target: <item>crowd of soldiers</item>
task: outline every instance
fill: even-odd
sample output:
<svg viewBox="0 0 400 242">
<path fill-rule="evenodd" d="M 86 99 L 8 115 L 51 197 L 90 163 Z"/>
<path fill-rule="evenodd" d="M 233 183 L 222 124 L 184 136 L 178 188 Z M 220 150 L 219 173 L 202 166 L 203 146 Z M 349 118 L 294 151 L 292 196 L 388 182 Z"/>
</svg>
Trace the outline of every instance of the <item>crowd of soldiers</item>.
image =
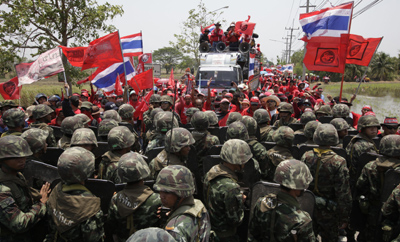
<svg viewBox="0 0 400 242">
<path fill-rule="evenodd" d="M 40 96 L 36 104 L 25 110 L 8 99 L 2 103 L 2 135 L 0 139 L 0 241 L 253 241 L 316 241 L 318 236 L 323 241 L 338 241 L 339 237 L 347 236 L 347 241 L 399 241 L 400 184 L 396 187 L 387 199 L 382 199 L 389 170 L 396 172 L 400 163 L 400 136 L 396 134 L 399 124 L 396 118 L 387 117 L 381 124 L 369 106 L 364 107 L 361 115 L 350 111 L 351 103 L 344 99 L 328 97 L 332 101 L 325 106 L 321 88 L 316 86 L 317 91 L 306 90 L 306 83 L 287 79 L 287 85 L 272 82 L 267 92 L 249 92 L 247 86 L 242 85 L 220 94 L 210 90 L 207 97 L 191 88 L 191 94 L 175 95 L 169 87 L 151 96 L 146 112 L 135 116 L 139 96 L 133 91 L 129 94 L 136 102 L 121 101 L 114 95 L 93 100 L 86 92 L 50 102 L 51 98 Z M 53 181 L 37 181 L 36 189 L 28 186 L 24 168 L 30 162 L 43 162 L 49 147 L 57 147 L 63 151 L 54 163 L 60 179 Z M 106 210 L 102 209 L 102 201 L 86 185 L 89 178 L 107 180 L 122 188 L 115 192 Z M 275 192 L 268 192 L 257 195 L 252 188 L 254 184 L 275 187 Z M 95 157 L 95 152 L 105 141 L 108 145 L 100 157 Z M 300 156 L 295 153 L 303 147 L 310 147 Z M 56 138 L 57 122 L 63 136 Z M 364 159 L 365 154 L 374 157 L 367 163 Z M 303 200 L 307 193 L 312 200 Z M 283 94 L 278 89 L 289 90 Z"/>
</svg>

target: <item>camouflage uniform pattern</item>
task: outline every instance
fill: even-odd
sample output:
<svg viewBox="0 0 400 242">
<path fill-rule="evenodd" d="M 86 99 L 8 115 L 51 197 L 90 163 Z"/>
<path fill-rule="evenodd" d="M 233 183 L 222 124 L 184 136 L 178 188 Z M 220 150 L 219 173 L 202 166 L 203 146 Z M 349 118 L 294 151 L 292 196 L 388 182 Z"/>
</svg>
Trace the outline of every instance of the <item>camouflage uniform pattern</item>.
<svg viewBox="0 0 400 242">
<path fill-rule="evenodd" d="M 310 185 L 310 190 L 316 195 L 316 205 L 314 209 L 314 228 L 315 233 L 320 235 L 323 241 L 338 241 L 338 228 L 344 223 L 348 223 L 352 202 L 352 197 L 350 192 L 349 175 L 349 171 L 346 164 L 346 160 L 328 148 L 321 148 L 321 146 L 305 153 L 301 159 L 309 168 L 314 178 Z M 314 142 L 325 147 L 337 143 L 338 139 L 336 131 L 332 125 L 328 124 L 320 124 L 314 134 Z M 332 133 L 336 133 L 336 137 L 332 138 Z"/>
<path fill-rule="evenodd" d="M 118 127 L 118 122 L 112 119 L 103 119 L 100 123 L 98 129 L 98 136 L 101 137 L 107 137 L 110 130 L 116 127 Z"/>
<path fill-rule="evenodd" d="M 187 146 L 193 145 L 195 142 L 191 133 L 187 130 L 183 128 L 174 128 L 166 133 L 166 140 L 171 140 L 171 142 L 167 142 L 165 146 L 165 151 L 175 153 L 180 152 L 181 149 Z"/>
<path fill-rule="evenodd" d="M 332 114 L 332 110 L 330 106 L 328 105 L 322 105 L 319 109 L 315 111 L 315 114 L 325 114 L 327 116 L 331 116 Z"/>
<path fill-rule="evenodd" d="M 187 117 L 191 118 L 196 112 L 200 111 L 202 111 L 195 107 L 191 107 L 187 109 L 186 114 Z"/>
<path fill-rule="evenodd" d="M 193 132 L 192 130 L 192 135 L 195 141 L 194 145 L 196 149 L 198 157 L 199 156 L 200 157 L 204 155 L 208 149 L 215 145 L 219 145 L 221 143 L 220 142 L 217 136 L 212 135 L 206 130 L 209 126 L 209 121 L 207 115 L 203 112 L 199 111 L 195 113 L 191 119 L 191 123 L 195 130 Z"/>
<path fill-rule="evenodd" d="M 74 116 L 69 116 L 71 117 L 67 117 L 62 121 L 60 129 L 63 134 L 71 135 L 72 136 L 75 130 L 79 129 L 84 127 L 84 124 L 78 117 Z"/>
<path fill-rule="evenodd" d="M 164 111 L 160 108 L 154 108 L 156 109 L 146 111 L 143 115 L 143 119 L 144 123 L 146 126 L 146 130 L 151 130 L 155 129 L 154 121 L 154 117 L 155 117 L 157 113 L 162 112 Z"/>
<path fill-rule="evenodd" d="M 154 123 L 156 130 L 156 131 L 165 133 L 172 128 L 172 112 L 160 112 L 156 114 L 154 118 Z M 173 128 L 179 127 L 179 123 L 177 119 L 174 116 Z"/>
<path fill-rule="evenodd" d="M 281 162 L 277 167 L 274 176 L 274 182 L 282 185 L 287 188 L 296 190 L 300 190 L 307 189 L 310 183 L 312 182 L 313 178 L 308 167 L 305 164 L 298 160 L 293 159 L 289 159 Z"/>
<path fill-rule="evenodd" d="M 228 118 L 226 122 L 226 126 L 228 126 L 233 123 L 237 121 L 241 121 L 242 119 L 242 115 L 240 113 L 236 112 L 233 112 L 229 113 L 229 114 Z"/>
<path fill-rule="evenodd" d="M 249 137 L 252 138 L 256 138 L 257 126 L 258 128 L 256 120 L 252 117 L 248 116 L 243 116 L 242 120 L 241 121 L 245 126 L 248 132 Z"/>
<path fill-rule="evenodd" d="M 172 106 L 173 104 L 173 102 L 171 97 L 167 95 L 163 95 L 162 97 L 161 95 L 161 100 L 159 101 L 163 102 L 167 102 L 171 104 Z"/>
<path fill-rule="evenodd" d="M 46 139 L 48 135 L 48 133 L 47 131 L 35 128 L 30 128 L 32 129 L 29 129 L 23 133 L 22 132 L 21 138 L 25 139 L 28 143 L 32 152 L 35 153 L 37 153 L 42 150 L 46 147 Z"/>
<path fill-rule="evenodd" d="M 268 111 L 264 109 L 258 109 L 254 112 L 253 117 L 256 121 L 258 125 L 263 124 L 268 124 L 270 121 L 270 117 Z"/>
<path fill-rule="evenodd" d="M 73 117 L 77 118 L 83 125 L 87 125 L 91 120 L 86 114 L 81 113 L 79 114 L 75 114 Z"/>
<path fill-rule="evenodd" d="M 218 118 L 215 112 L 210 110 L 208 110 L 204 112 L 207 116 L 209 121 L 209 125 L 212 126 L 218 125 Z"/>
<path fill-rule="evenodd" d="M 311 121 L 315 121 L 316 119 L 316 117 L 314 113 L 310 112 L 306 112 L 302 114 L 300 118 L 300 123 L 304 125 L 305 125 L 309 122 Z"/>
<path fill-rule="evenodd" d="M 62 181 L 66 184 L 70 184 L 79 183 L 85 180 L 93 174 L 94 170 L 94 161 L 95 159 L 93 153 L 81 147 L 72 147 L 63 152 L 60 156 L 57 163 L 58 171 Z"/>
<path fill-rule="evenodd" d="M 29 126 L 32 128 L 38 128 L 48 132 L 50 134 L 47 137 L 46 142 L 48 145 L 48 147 L 56 147 L 57 145 L 57 143 L 54 134 L 53 129 L 46 124 L 47 123 L 42 123 L 38 121 L 36 121 Z"/>
<path fill-rule="evenodd" d="M 350 111 L 349 107 L 345 104 L 337 104 L 333 106 L 332 110 L 332 114 L 334 118 L 345 118 L 349 117 Z"/>
<path fill-rule="evenodd" d="M 35 106 L 32 112 L 33 118 L 37 120 L 38 119 L 42 118 L 54 112 L 48 105 L 42 104 L 40 104 Z"/>
<path fill-rule="evenodd" d="M 195 130 L 200 131 L 204 131 L 208 129 L 209 125 L 209 121 L 205 113 L 201 111 L 198 111 L 194 113 L 193 116 L 190 121 L 192 125 Z"/>
<path fill-rule="evenodd" d="M 321 123 L 317 121 L 311 121 L 309 122 L 305 125 L 304 132 L 305 137 L 309 140 L 313 141 L 313 134 L 314 136 L 315 131 L 317 128 Z M 313 143 L 315 142 L 311 142 Z"/>
<path fill-rule="evenodd" d="M 332 124 L 335 128 L 337 131 L 341 131 L 349 129 L 350 127 L 346 120 L 342 118 L 333 118 L 335 119 L 331 120 L 330 124 Z"/>
<path fill-rule="evenodd" d="M 119 126 L 110 130 L 108 134 L 108 143 L 110 150 L 115 150 L 127 148 L 132 146 L 135 142 L 135 137 L 126 126 Z"/>
<path fill-rule="evenodd" d="M 106 119 L 112 119 L 118 122 L 118 123 L 122 121 L 121 117 L 120 116 L 117 111 L 113 110 L 108 110 L 103 113 L 103 118 Z"/>
<path fill-rule="evenodd" d="M 147 228 L 138 231 L 131 236 L 127 241 L 128 242 L 153 242 L 157 241 L 170 242 L 176 242 L 176 241 L 169 233 L 162 229 L 158 228 Z"/>
<path fill-rule="evenodd" d="M 42 203 L 37 203 L 32 199 L 32 195 L 22 173 L 19 173 L 15 176 L 5 173 L 0 168 L 0 227 L 1 231 L 0 236 L 0 241 L 10 242 L 31 241 L 31 236 L 30 231 L 35 224 L 46 215 L 46 206 Z M 32 155 L 32 153 L 27 142 L 21 137 L 9 135 L 0 139 L 0 155 L 2 158 L 25 157 Z"/>
<path fill-rule="evenodd" d="M 396 226 L 398 226 L 399 215 L 400 211 L 400 183 L 392 192 L 388 199 L 387 200 L 383 205 L 381 210 L 382 212 L 383 218 L 384 216 L 383 226 L 390 228 L 393 232 L 392 237 L 393 241 L 400 241 L 400 235 L 399 231 L 393 231 Z"/>
<path fill-rule="evenodd" d="M 135 182 L 146 179 L 150 174 L 150 171 L 148 165 L 140 154 L 133 152 L 129 152 L 129 153 L 122 155 L 118 163 L 117 173 L 121 183 Z"/>
<path fill-rule="evenodd" d="M 5 125 L 12 128 L 24 126 L 25 124 L 25 113 L 21 110 L 17 108 L 13 108 L 4 112 L 2 116 L 3 121 Z"/>
<path fill-rule="evenodd" d="M 249 135 L 245 125 L 240 121 L 237 121 L 230 124 L 227 129 L 227 139 L 240 139 L 245 141 L 249 140 Z"/>
<path fill-rule="evenodd" d="M 288 122 L 285 122 L 281 119 L 277 120 L 273 125 L 273 126 L 278 128 L 282 126 L 287 126 L 292 123 L 296 123 L 298 121 L 295 118 L 291 117 L 290 118 Z M 293 114 L 294 110 L 292 105 L 288 103 L 281 103 L 279 110 L 279 112 L 287 112 L 291 114 Z"/>
<path fill-rule="evenodd" d="M 123 120 L 129 120 L 133 118 L 133 114 L 135 111 L 135 110 L 133 106 L 129 104 L 124 104 L 120 106 L 118 110 L 118 113 Z"/>
<path fill-rule="evenodd" d="M 80 129 L 76 129 L 73 134 L 71 140 L 71 146 L 79 145 L 83 145 L 92 144 L 98 147 L 98 145 L 96 137 L 93 131 L 94 130 L 92 130 L 88 128 L 78 128 Z"/>
</svg>

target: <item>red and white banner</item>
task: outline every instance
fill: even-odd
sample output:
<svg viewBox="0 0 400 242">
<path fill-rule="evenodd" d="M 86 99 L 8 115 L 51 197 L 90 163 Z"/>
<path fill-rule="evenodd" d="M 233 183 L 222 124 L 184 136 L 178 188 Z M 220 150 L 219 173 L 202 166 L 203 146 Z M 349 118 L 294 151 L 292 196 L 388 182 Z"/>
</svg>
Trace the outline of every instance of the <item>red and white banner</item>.
<svg viewBox="0 0 400 242">
<path fill-rule="evenodd" d="M 5 100 L 10 100 L 19 99 L 20 95 L 20 92 L 22 88 L 22 85 L 20 88 L 18 85 L 18 77 L 15 77 L 10 80 L 6 82 L 0 84 L 0 93 Z"/>
<path fill-rule="evenodd" d="M 16 70 L 19 82 L 19 86 L 26 84 L 30 84 L 37 81 L 41 80 L 54 75 L 63 71 L 64 69 L 59 48 L 57 47 L 50 50 L 40 55 L 37 60 L 31 63 L 23 63 L 16 65 Z"/>
</svg>

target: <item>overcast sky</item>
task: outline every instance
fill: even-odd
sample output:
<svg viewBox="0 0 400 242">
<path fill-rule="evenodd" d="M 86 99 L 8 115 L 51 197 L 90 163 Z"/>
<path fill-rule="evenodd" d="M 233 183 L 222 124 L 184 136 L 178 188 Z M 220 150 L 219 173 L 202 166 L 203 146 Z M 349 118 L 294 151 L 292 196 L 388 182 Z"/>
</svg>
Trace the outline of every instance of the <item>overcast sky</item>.
<svg viewBox="0 0 400 242">
<path fill-rule="evenodd" d="M 282 37 L 287 37 L 288 31 L 284 29 L 291 27 L 294 19 L 294 28 L 300 28 L 300 30 L 293 31 L 294 36 L 292 49 L 296 50 L 301 49 L 303 42 L 297 38 L 302 35 L 299 21 L 299 13 L 305 13 L 305 8 L 298 7 L 306 4 L 306 0 L 255 0 L 251 1 L 235 0 L 203 0 L 207 9 L 212 11 L 225 6 L 229 6 L 220 17 L 226 20 L 227 24 L 233 21 L 239 21 L 246 20 L 248 15 L 252 16 L 250 22 L 256 22 L 255 33 L 259 33 L 259 37 L 256 41 L 261 44 L 261 50 L 267 58 L 275 62 L 277 55 L 281 56 L 285 46 Z M 181 32 L 182 23 L 188 16 L 188 11 L 198 5 L 199 1 L 193 0 L 113 0 L 109 3 L 123 5 L 125 13 L 111 22 L 119 29 L 121 37 L 143 31 L 144 52 L 150 52 L 168 46 L 170 41 L 175 41 L 174 34 Z M 378 50 L 383 51 L 393 56 L 397 56 L 399 52 L 400 32 L 399 26 L 400 20 L 400 0 L 384 0 L 352 20 L 351 33 L 361 35 L 366 38 L 385 36 Z M 330 3 L 334 5 L 347 2 L 346 0 L 310 0 L 311 4 L 321 8 L 329 7 Z M 354 10 L 354 14 L 375 0 L 356 0 L 355 4 L 361 2 Z M 106 0 L 98 0 L 100 4 Z M 224 30 L 228 27 L 222 26 Z"/>
</svg>

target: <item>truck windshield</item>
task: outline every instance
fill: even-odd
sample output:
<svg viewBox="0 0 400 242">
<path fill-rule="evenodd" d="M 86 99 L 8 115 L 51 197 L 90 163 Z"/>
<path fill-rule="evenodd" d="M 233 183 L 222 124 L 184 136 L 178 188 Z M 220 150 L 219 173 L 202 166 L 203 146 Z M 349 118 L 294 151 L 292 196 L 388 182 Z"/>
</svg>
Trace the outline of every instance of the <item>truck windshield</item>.
<svg viewBox="0 0 400 242">
<path fill-rule="evenodd" d="M 238 76 L 236 68 L 233 69 L 235 70 L 229 71 L 200 71 L 197 73 L 196 80 L 199 80 L 201 77 L 201 86 L 206 86 L 208 81 L 212 76 L 213 80 L 210 86 L 230 86 L 232 81 L 233 81 L 238 84 Z"/>
</svg>

